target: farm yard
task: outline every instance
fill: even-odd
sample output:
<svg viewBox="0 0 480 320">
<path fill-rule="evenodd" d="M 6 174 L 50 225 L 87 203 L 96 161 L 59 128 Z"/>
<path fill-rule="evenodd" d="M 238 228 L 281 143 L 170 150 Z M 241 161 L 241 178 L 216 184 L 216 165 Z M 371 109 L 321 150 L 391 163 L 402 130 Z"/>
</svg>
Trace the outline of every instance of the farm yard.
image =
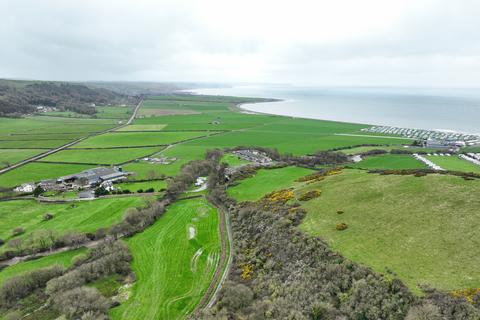
<svg viewBox="0 0 480 320">
<path fill-rule="evenodd" d="M 96 107 L 97 113 L 90 117 L 61 112 L 15 119 L 0 118 L 0 169 L 80 138 L 86 138 L 64 149 L 0 174 L 0 189 L 10 189 L 23 183 L 34 182 L 79 173 L 83 170 L 104 167 L 124 175 L 122 179 L 112 183 L 114 190 L 105 197 L 78 200 L 78 195 L 84 188 L 42 193 L 46 198 L 25 198 L 0 202 L 0 239 L 6 242 L 0 248 L 0 254 L 10 249 L 8 242 L 13 239 L 29 240 L 48 230 L 60 235 L 72 232 L 92 233 L 99 228 L 121 227 L 127 213 L 167 197 L 165 190 L 190 161 L 204 159 L 208 150 L 241 147 L 260 147 L 276 149 L 282 154 L 312 155 L 320 151 L 338 150 L 351 155 L 382 148 L 387 154 L 367 156 L 359 163 L 347 162 L 341 173 L 306 182 L 302 178 L 329 166 L 321 164 L 312 169 L 296 166 L 260 169 L 252 176 L 234 182 L 227 190 L 227 195 L 239 202 L 255 201 L 272 192 L 288 189 L 291 204 L 298 202 L 308 212 L 299 228 L 310 235 L 319 237 L 346 258 L 371 268 L 389 279 L 398 277 L 416 294 L 421 295 L 420 284 L 447 291 L 480 287 L 477 267 L 480 261 L 474 253 L 477 234 L 479 180 L 466 180 L 449 175 L 430 174 L 423 177 L 372 174 L 365 171 L 373 169 L 427 169 L 426 165 L 409 154 L 388 153 L 393 149 L 419 152 L 428 150 L 411 146 L 413 139 L 364 131 L 369 125 L 241 113 L 236 104 L 256 99 L 211 96 L 174 95 L 147 97 L 130 125 L 122 125 L 132 114 L 132 107 L 110 106 Z M 164 214 L 144 230 L 120 240 L 128 246 L 133 257 L 130 265 L 135 275 L 132 283 L 127 285 L 116 274 L 88 283 L 109 298 L 121 289 L 128 298 L 109 311 L 111 319 L 186 319 L 204 296 L 217 270 L 221 252 L 220 213 L 208 200 L 209 189 L 192 195 L 193 183 L 180 197 L 195 197 L 169 203 Z M 78 255 L 87 255 L 90 249 L 81 248 L 18 263 L 0 270 L 0 284 L 9 278 L 55 264 L 70 267 Z M 444 157 L 425 156 L 445 169 L 479 173 L 480 167 L 454 156 Z M 220 161 L 233 167 L 251 164 L 231 153 L 224 153 Z M 345 228 L 340 232 L 335 226 L 343 223 Z M 45 219 L 47 212 L 53 218 Z"/>
</svg>

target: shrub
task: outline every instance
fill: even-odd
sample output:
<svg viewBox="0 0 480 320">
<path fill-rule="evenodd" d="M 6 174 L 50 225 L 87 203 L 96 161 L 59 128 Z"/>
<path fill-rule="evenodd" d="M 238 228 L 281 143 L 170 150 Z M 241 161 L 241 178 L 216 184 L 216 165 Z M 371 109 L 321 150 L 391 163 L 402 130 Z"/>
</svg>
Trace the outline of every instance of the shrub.
<svg viewBox="0 0 480 320">
<path fill-rule="evenodd" d="M 144 191 L 146 193 L 150 193 L 154 192 L 154 188 L 149 188 Z"/>
<path fill-rule="evenodd" d="M 143 193 L 144 192 L 143 189 L 139 189 L 138 188 L 137 193 Z"/>
<path fill-rule="evenodd" d="M 288 201 L 294 197 L 293 191 L 288 189 L 283 189 L 281 190 L 272 192 L 266 195 L 265 196 L 264 198 L 269 201 L 287 202 Z"/>
<path fill-rule="evenodd" d="M 97 316 L 97 319 L 106 314 L 109 307 L 108 300 L 99 293 L 96 288 L 82 287 L 80 288 L 75 288 L 55 296 L 53 300 L 54 308 L 63 314 L 65 314 L 68 319 L 78 319 L 86 314 Z"/>
<path fill-rule="evenodd" d="M 345 212 L 342 210 L 337 210 L 337 214 L 342 214 Z"/>
<path fill-rule="evenodd" d="M 23 234 L 25 230 L 23 229 L 25 228 L 19 227 L 16 228 L 12 230 L 13 236 L 17 236 Z"/>
<path fill-rule="evenodd" d="M 0 246 L 2 246 L 5 242 L 3 239 L 0 239 Z"/>
<path fill-rule="evenodd" d="M 308 201 L 312 199 L 316 198 L 320 196 L 321 192 L 320 190 L 312 190 L 305 193 L 298 198 L 298 200 L 303 201 Z"/>
<path fill-rule="evenodd" d="M 53 214 L 49 213 L 46 213 L 45 215 L 44 213 L 43 220 L 46 221 L 50 220 L 54 217 Z"/>
<path fill-rule="evenodd" d="M 348 228 L 347 224 L 342 222 L 343 223 L 340 223 L 336 224 L 336 230 L 340 231 L 344 230 Z"/>
<path fill-rule="evenodd" d="M 63 274 L 64 269 L 61 266 L 55 265 L 51 267 L 39 269 L 32 272 L 11 278 L 5 281 L 0 289 L 0 305 L 9 306 L 20 299 L 29 295 L 38 288 L 44 287 L 48 281 Z"/>
</svg>

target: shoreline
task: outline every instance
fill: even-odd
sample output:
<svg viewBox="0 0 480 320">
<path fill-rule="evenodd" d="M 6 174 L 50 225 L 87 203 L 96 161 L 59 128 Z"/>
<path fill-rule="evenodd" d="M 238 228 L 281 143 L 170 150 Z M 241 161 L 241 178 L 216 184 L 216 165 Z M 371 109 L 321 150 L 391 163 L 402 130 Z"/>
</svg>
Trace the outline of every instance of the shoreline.
<svg viewBox="0 0 480 320">
<path fill-rule="evenodd" d="M 260 99 L 265 99 L 265 101 L 248 102 L 244 102 L 236 104 L 235 106 L 238 111 L 245 114 L 252 114 L 285 117 L 293 119 L 314 120 L 353 124 L 362 125 L 366 127 L 372 127 L 376 126 L 396 128 L 403 129 L 416 130 L 420 130 L 432 132 L 457 134 L 475 136 L 480 139 L 480 133 L 476 133 L 456 130 L 448 129 L 430 129 L 415 127 L 405 127 L 396 125 L 384 124 L 377 123 L 373 124 L 351 121 L 336 120 L 330 119 L 318 118 L 301 116 L 289 115 L 274 113 L 251 110 L 245 107 L 245 105 L 255 104 L 260 103 L 283 102 L 288 100 L 276 98 L 257 98 Z M 175 91 L 183 94 L 202 95 L 207 96 L 210 94 L 199 93 L 194 90 L 202 90 L 200 89 L 184 89 L 182 90 L 177 90 Z M 214 94 L 212 96 L 226 96 L 228 95 Z"/>
<path fill-rule="evenodd" d="M 277 111 L 270 105 L 266 107 L 270 112 L 258 110 L 253 104 L 264 102 L 287 102 L 295 100 L 280 98 L 274 98 L 266 101 L 252 102 L 245 102 L 238 105 L 238 109 L 245 113 L 281 116 L 292 118 L 326 121 L 357 124 L 371 126 L 379 126 L 397 128 L 401 129 L 420 130 L 454 135 L 457 134 L 475 136 L 480 138 L 480 132 L 474 125 L 471 129 L 467 122 L 468 129 L 462 128 L 462 125 L 453 126 L 456 128 L 452 130 L 448 123 L 435 123 L 431 124 L 413 123 L 406 123 L 403 125 L 399 124 L 395 119 L 385 122 L 378 119 L 369 119 L 366 117 L 363 122 L 360 118 L 356 119 L 345 119 L 337 120 L 335 116 L 331 115 L 327 118 L 317 112 L 302 112 L 306 115 L 296 115 L 291 113 L 298 113 L 293 102 L 293 108 L 289 108 L 284 104 L 280 105 Z M 175 90 L 181 94 L 185 93 L 194 95 L 227 96 L 248 97 L 261 99 L 263 97 L 257 93 L 252 96 L 247 94 L 235 94 L 228 92 L 225 93 L 219 92 L 208 93 L 209 88 L 195 88 L 191 89 Z M 251 104 L 254 111 L 246 106 Z M 461 124 L 462 121 L 454 123 Z M 267 93 L 265 96 L 272 96 Z"/>
</svg>

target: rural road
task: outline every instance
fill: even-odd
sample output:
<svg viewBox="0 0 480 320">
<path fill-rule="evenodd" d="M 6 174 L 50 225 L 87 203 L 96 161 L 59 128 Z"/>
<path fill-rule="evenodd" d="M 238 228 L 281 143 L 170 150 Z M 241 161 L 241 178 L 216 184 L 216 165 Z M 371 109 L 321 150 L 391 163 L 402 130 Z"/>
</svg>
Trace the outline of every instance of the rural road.
<svg viewBox="0 0 480 320">
<path fill-rule="evenodd" d="M 88 138 L 99 135 L 114 131 L 126 126 L 132 123 L 136 116 L 139 109 L 143 102 L 143 98 L 136 106 L 131 116 L 126 123 L 100 132 L 95 133 L 78 139 L 56 148 L 52 149 L 40 154 L 30 158 L 24 160 L 10 166 L 6 168 L 0 169 L 0 174 L 2 174 L 22 166 L 31 162 L 39 160 L 50 155 L 58 152 L 68 148 Z"/>
</svg>

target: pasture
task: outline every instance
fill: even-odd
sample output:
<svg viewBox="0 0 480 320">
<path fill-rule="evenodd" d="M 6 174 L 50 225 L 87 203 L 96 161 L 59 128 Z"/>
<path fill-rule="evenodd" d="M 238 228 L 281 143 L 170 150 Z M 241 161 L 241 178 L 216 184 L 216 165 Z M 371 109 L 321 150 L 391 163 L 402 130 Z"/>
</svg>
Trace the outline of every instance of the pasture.
<svg viewBox="0 0 480 320">
<path fill-rule="evenodd" d="M 451 157 L 443 156 L 426 156 L 426 158 L 446 170 L 457 171 L 469 172 L 480 173 L 480 166 L 466 160 L 462 159 L 457 156 L 449 156 Z"/>
<path fill-rule="evenodd" d="M 66 268 L 71 266 L 75 257 L 86 253 L 87 249 L 85 248 L 79 248 L 79 249 L 62 252 L 43 257 L 33 260 L 21 262 L 16 264 L 0 270 L 0 287 L 4 281 L 12 277 L 21 275 L 32 271 L 36 269 L 44 268 L 49 267 L 55 265 L 60 265 Z"/>
<path fill-rule="evenodd" d="M 99 148 L 120 147 L 143 146 L 150 146 L 167 145 L 176 142 L 190 139 L 206 135 L 204 132 L 122 132 L 118 131 L 93 137 L 85 140 L 73 146 L 72 148 Z"/>
<path fill-rule="evenodd" d="M 49 162 L 66 162 L 75 163 L 98 164 L 103 164 L 108 165 L 119 164 L 139 158 L 161 151 L 162 147 L 146 147 L 144 148 L 130 148 L 108 149 L 89 149 L 85 150 L 79 149 L 69 149 L 58 152 L 44 158 L 40 161 Z"/>
<path fill-rule="evenodd" d="M 412 169 L 426 169 L 427 167 L 424 163 L 414 158 L 410 155 L 403 155 L 385 154 L 375 156 L 369 156 L 355 164 L 351 166 L 355 168 L 370 169 L 389 169 L 393 170 Z"/>
<path fill-rule="evenodd" d="M 303 176 L 305 176 L 314 172 L 313 170 L 297 167 L 283 167 L 285 168 L 273 169 L 264 169 L 258 170 L 255 176 L 244 179 L 239 182 L 239 184 L 231 187 L 227 190 L 228 195 L 239 201 L 254 201 L 259 199 L 266 194 L 272 191 L 291 187 L 295 185 L 295 180 Z"/>
<path fill-rule="evenodd" d="M 133 286 L 129 299 L 118 307 L 111 310 L 110 315 L 112 319 L 184 319 L 193 310 L 207 288 L 210 282 L 219 259 L 220 245 L 219 241 L 218 218 L 216 210 L 203 198 L 197 198 L 177 202 L 170 206 L 166 212 L 155 224 L 144 231 L 127 240 L 128 245 L 133 255 L 132 267 L 136 275 L 136 281 Z"/>
<path fill-rule="evenodd" d="M 44 203 L 33 200 L 16 200 L 0 202 L 0 238 L 6 241 L 13 238 L 12 231 L 14 228 L 21 227 L 25 230 L 24 234 L 19 237 L 23 238 L 36 231 L 44 229 L 53 230 L 61 234 L 67 231 L 94 232 L 98 228 L 103 227 L 107 227 L 116 222 L 120 221 L 127 208 L 134 207 L 144 207 L 148 198 L 139 196 L 137 197 L 120 197 L 105 199 L 99 199 L 88 201 L 82 201 L 63 203 Z M 54 217 L 50 220 L 44 221 L 43 216 L 47 213 L 51 213 Z M 1 248 L 5 251 L 5 246 Z"/>
<path fill-rule="evenodd" d="M 0 149 L 0 168 L 6 167 L 10 165 L 14 164 L 20 161 L 31 157 L 41 153 L 46 151 L 45 150 L 37 149 Z"/>
<path fill-rule="evenodd" d="M 130 182 L 125 182 L 117 184 L 115 184 L 115 187 L 119 188 L 121 190 L 129 190 L 132 192 L 137 192 L 138 190 L 142 190 L 144 191 L 150 188 L 153 188 L 155 192 L 159 192 L 161 190 L 166 188 L 167 184 L 168 183 L 164 180 L 152 180 L 154 181 Z"/>
<path fill-rule="evenodd" d="M 32 162 L 13 170 L 0 175 L 0 187 L 12 187 L 29 182 L 38 182 L 45 179 L 52 179 L 61 176 L 80 172 L 93 167 L 90 165 L 66 164 L 54 164 L 48 163 Z"/>
<path fill-rule="evenodd" d="M 473 254 L 478 248 L 477 240 L 480 235 L 478 227 L 480 200 L 477 195 L 480 190 L 480 180 L 466 181 L 458 177 L 443 175 L 428 175 L 424 177 L 370 174 L 355 170 L 345 170 L 342 174 L 331 176 L 320 182 L 302 186 L 297 192 L 298 194 L 315 189 L 321 190 L 321 196 L 302 204 L 308 213 L 301 226 L 305 232 L 322 238 L 335 250 L 348 258 L 371 267 L 379 272 L 397 276 L 415 292 L 420 293 L 418 284 L 425 284 L 441 290 L 449 290 L 480 287 L 480 279 L 478 275 L 480 256 Z M 347 223 L 348 229 L 341 231 L 336 231 L 336 223 Z M 338 209 L 345 213 L 338 214 Z"/>
</svg>

